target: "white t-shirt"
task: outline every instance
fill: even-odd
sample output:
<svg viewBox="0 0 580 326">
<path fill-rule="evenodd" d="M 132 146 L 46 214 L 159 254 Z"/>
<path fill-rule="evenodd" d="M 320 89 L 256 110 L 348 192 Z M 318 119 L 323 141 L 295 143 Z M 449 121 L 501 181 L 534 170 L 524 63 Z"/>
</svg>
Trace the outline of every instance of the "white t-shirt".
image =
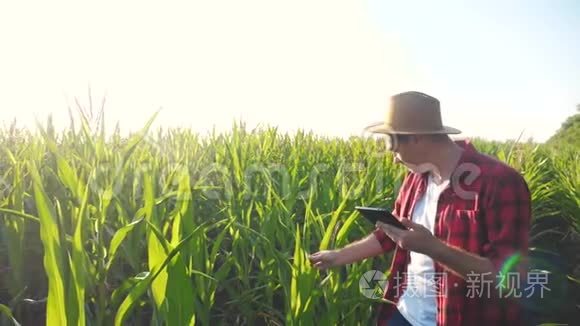
<svg viewBox="0 0 580 326">
<path fill-rule="evenodd" d="M 436 299 L 436 290 L 433 285 L 435 274 L 433 260 L 428 256 L 415 252 L 411 251 L 406 277 L 407 279 L 406 286 L 403 293 L 399 299 L 397 307 L 403 316 L 414 326 L 419 326 L 436 325 L 437 304 Z M 424 226 L 433 233 L 438 200 L 440 195 L 447 186 L 448 181 L 438 185 L 433 181 L 431 174 L 428 180 L 426 192 L 417 202 L 413 211 L 412 218 L 413 221 Z"/>
</svg>

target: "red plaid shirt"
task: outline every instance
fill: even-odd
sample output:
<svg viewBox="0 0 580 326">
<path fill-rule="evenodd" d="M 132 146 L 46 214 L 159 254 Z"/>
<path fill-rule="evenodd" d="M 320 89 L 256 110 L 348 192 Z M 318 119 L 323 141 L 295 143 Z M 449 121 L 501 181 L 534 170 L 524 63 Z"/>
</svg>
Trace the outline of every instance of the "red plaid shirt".
<svg viewBox="0 0 580 326">
<path fill-rule="evenodd" d="M 477 152 L 469 142 L 457 142 L 464 150 L 450 183 L 439 199 L 434 230 L 434 235 L 449 245 L 490 259 L 498 273 L 509 258 L 517 254 L 527 257 L 529 229 L 531 218 L 531 198 L 526 182 L 516 170 L 493 158 Z M 438 289 L 437 301 L 437 325 L 453 326 L 458 325 L 522 325 L 521 309 L 517 301 L 509 297 L 492 284 L 488 289 L 481 287 L 479 294 L 472 290 L 477 281 L 476 277 L 464 279 L 434 260 L 435 275 Z M 395 250 L 386 288 L 383 297 L 396 303 L 405 288 L 405 275 L 410 252 L 397 246 L 381 229 L 377 228 L 373 233 L 381 244 L 385 252 Z M 405 178 L 394 205 L 394 215 L 408 219 L 412 214 L 414 206 L 424 193 L 427 185 L 427 174 L 409 173 Z M 381 304 L 378 314 L 377 325 L 386 325 L 396 306 L 389 304 Z"/>
</svg>

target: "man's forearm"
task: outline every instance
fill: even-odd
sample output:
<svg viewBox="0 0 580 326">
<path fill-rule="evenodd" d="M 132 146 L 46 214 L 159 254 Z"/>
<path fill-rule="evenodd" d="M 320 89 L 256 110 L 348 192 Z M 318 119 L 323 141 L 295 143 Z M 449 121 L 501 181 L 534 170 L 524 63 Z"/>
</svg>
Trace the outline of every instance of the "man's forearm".
<svg viewBox="0 0 580 326">
<path fill-rule="evenodd" d="M 379 242 L 373 234 L 370 235 L 356 242 L 354 242 L 338 250 L 339 254 L 339 265 L 349 264 L 371 257 L 377 256 L 383 252 L 383 250 Z"/>
<path fill-rule="evenodd" d="M 489 279 L 495 279 L 493 263 L 487 258 L 479 256 L 456 247 L 450 246 L 443 242 L 438 240 L 427 255 L 460 276 L 464 279 L 468 279 L 468 274 L 476 274 Z"/>
</svg>

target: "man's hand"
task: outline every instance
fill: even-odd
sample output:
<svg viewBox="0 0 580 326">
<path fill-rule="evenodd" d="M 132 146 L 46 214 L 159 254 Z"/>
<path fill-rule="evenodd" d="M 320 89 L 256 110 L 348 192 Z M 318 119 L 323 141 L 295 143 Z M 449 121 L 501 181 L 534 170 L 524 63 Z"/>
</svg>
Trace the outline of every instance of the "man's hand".
<svg viewBox="0 0 580 326">
<path fill-rule="evenodd" d="M 343 265 L 355 263 L 364 259 L 382 254 L 384 251 L 380 243 L 374 235 L 370 234 L 361 240 L 354 242 L 342 248 L 333 250 L 322 250 L 313 254 L 308 257 L 313 267 L 322 270 Z"/>
<path fill-rule="evenodd" d="M 323 250 L 313 254 L 309 256 L 309 260 L 310 260 L 314 267 L 320 270 L 324 270 L 331 267 L 335 267 L 341 265 L 338 263 L 339 253 L 334 250 Z"/>
<path fill-rule="evenodd" d="M 434 250 L 438 248 L 443 243 L 433 235 L 427 228 L 408 219 L 402 218 L 400 220 L 402 224 L 406 226 L 409 230 L 402 230 L 393 226 L 381 222 L 377 222 L 377 226 L 381 228 L 398 246 L 404 249 L 420 253 L 431 256 Z"/>
<path fill-rule="evenodd" d="M 466 280 L 471 273 L 476 273 L 480 275 L 485 275 L 485 278 L 489 277 L 491 281 L 495 281 L 495 275 L 494 266 L 488 258 L 484 257 L 465 251 L 460 248 L 450 246 L 437 238 L 427 229 L 423 226 L 413 222 L 408 219 L 401 219 L 401 223 L 411 230 L 402 230 L 392 226 L 377 221 L 377 226 L 381 227 L 388 236 L 399 246 L 404 249 L 424 254 L 437 261 Z"/>
</svg>

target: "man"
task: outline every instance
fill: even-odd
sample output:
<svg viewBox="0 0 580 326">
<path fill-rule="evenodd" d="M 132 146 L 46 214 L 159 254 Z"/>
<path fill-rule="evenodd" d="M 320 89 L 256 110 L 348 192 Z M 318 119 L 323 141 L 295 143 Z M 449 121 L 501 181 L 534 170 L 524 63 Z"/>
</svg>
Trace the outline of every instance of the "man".
<svg viewBox="0 0 580 326">
<path fill-rule="evenodd" d="M 377 325 L 513 325 L 522 324 L 521 310 L 515 297 L 518 292 L 517 284 L 506 286 L 506 280 L 525 282 L 525 260 L 528 248 L 528 235 L 531 219 L 531 200 L 527 184 L 518 172 L 500 161 L 477 152 L 469 142 L 454 142 L 447 135 L 461 133 L 457 129 L 443 126 L 440 111 L 440 103 L 436 98 L 417 92 L 406 92 L 393 96 L 384 122 L 367 127 L 370 132 L 385 135 L 389 149 L 395 154 L 395 161 L 404 165 L 410 170 L 404 180 L 395 202 L 393 212 L 408 229 L 403 230 L 378 222 L 375 231 L 368 236 L 341 249 L 317 252 L 309 257 L 315 268 L 322 269 L 348 264 L 395 250 L 384 298 L 396 304 L 379 306 Z"/>
</svg>

